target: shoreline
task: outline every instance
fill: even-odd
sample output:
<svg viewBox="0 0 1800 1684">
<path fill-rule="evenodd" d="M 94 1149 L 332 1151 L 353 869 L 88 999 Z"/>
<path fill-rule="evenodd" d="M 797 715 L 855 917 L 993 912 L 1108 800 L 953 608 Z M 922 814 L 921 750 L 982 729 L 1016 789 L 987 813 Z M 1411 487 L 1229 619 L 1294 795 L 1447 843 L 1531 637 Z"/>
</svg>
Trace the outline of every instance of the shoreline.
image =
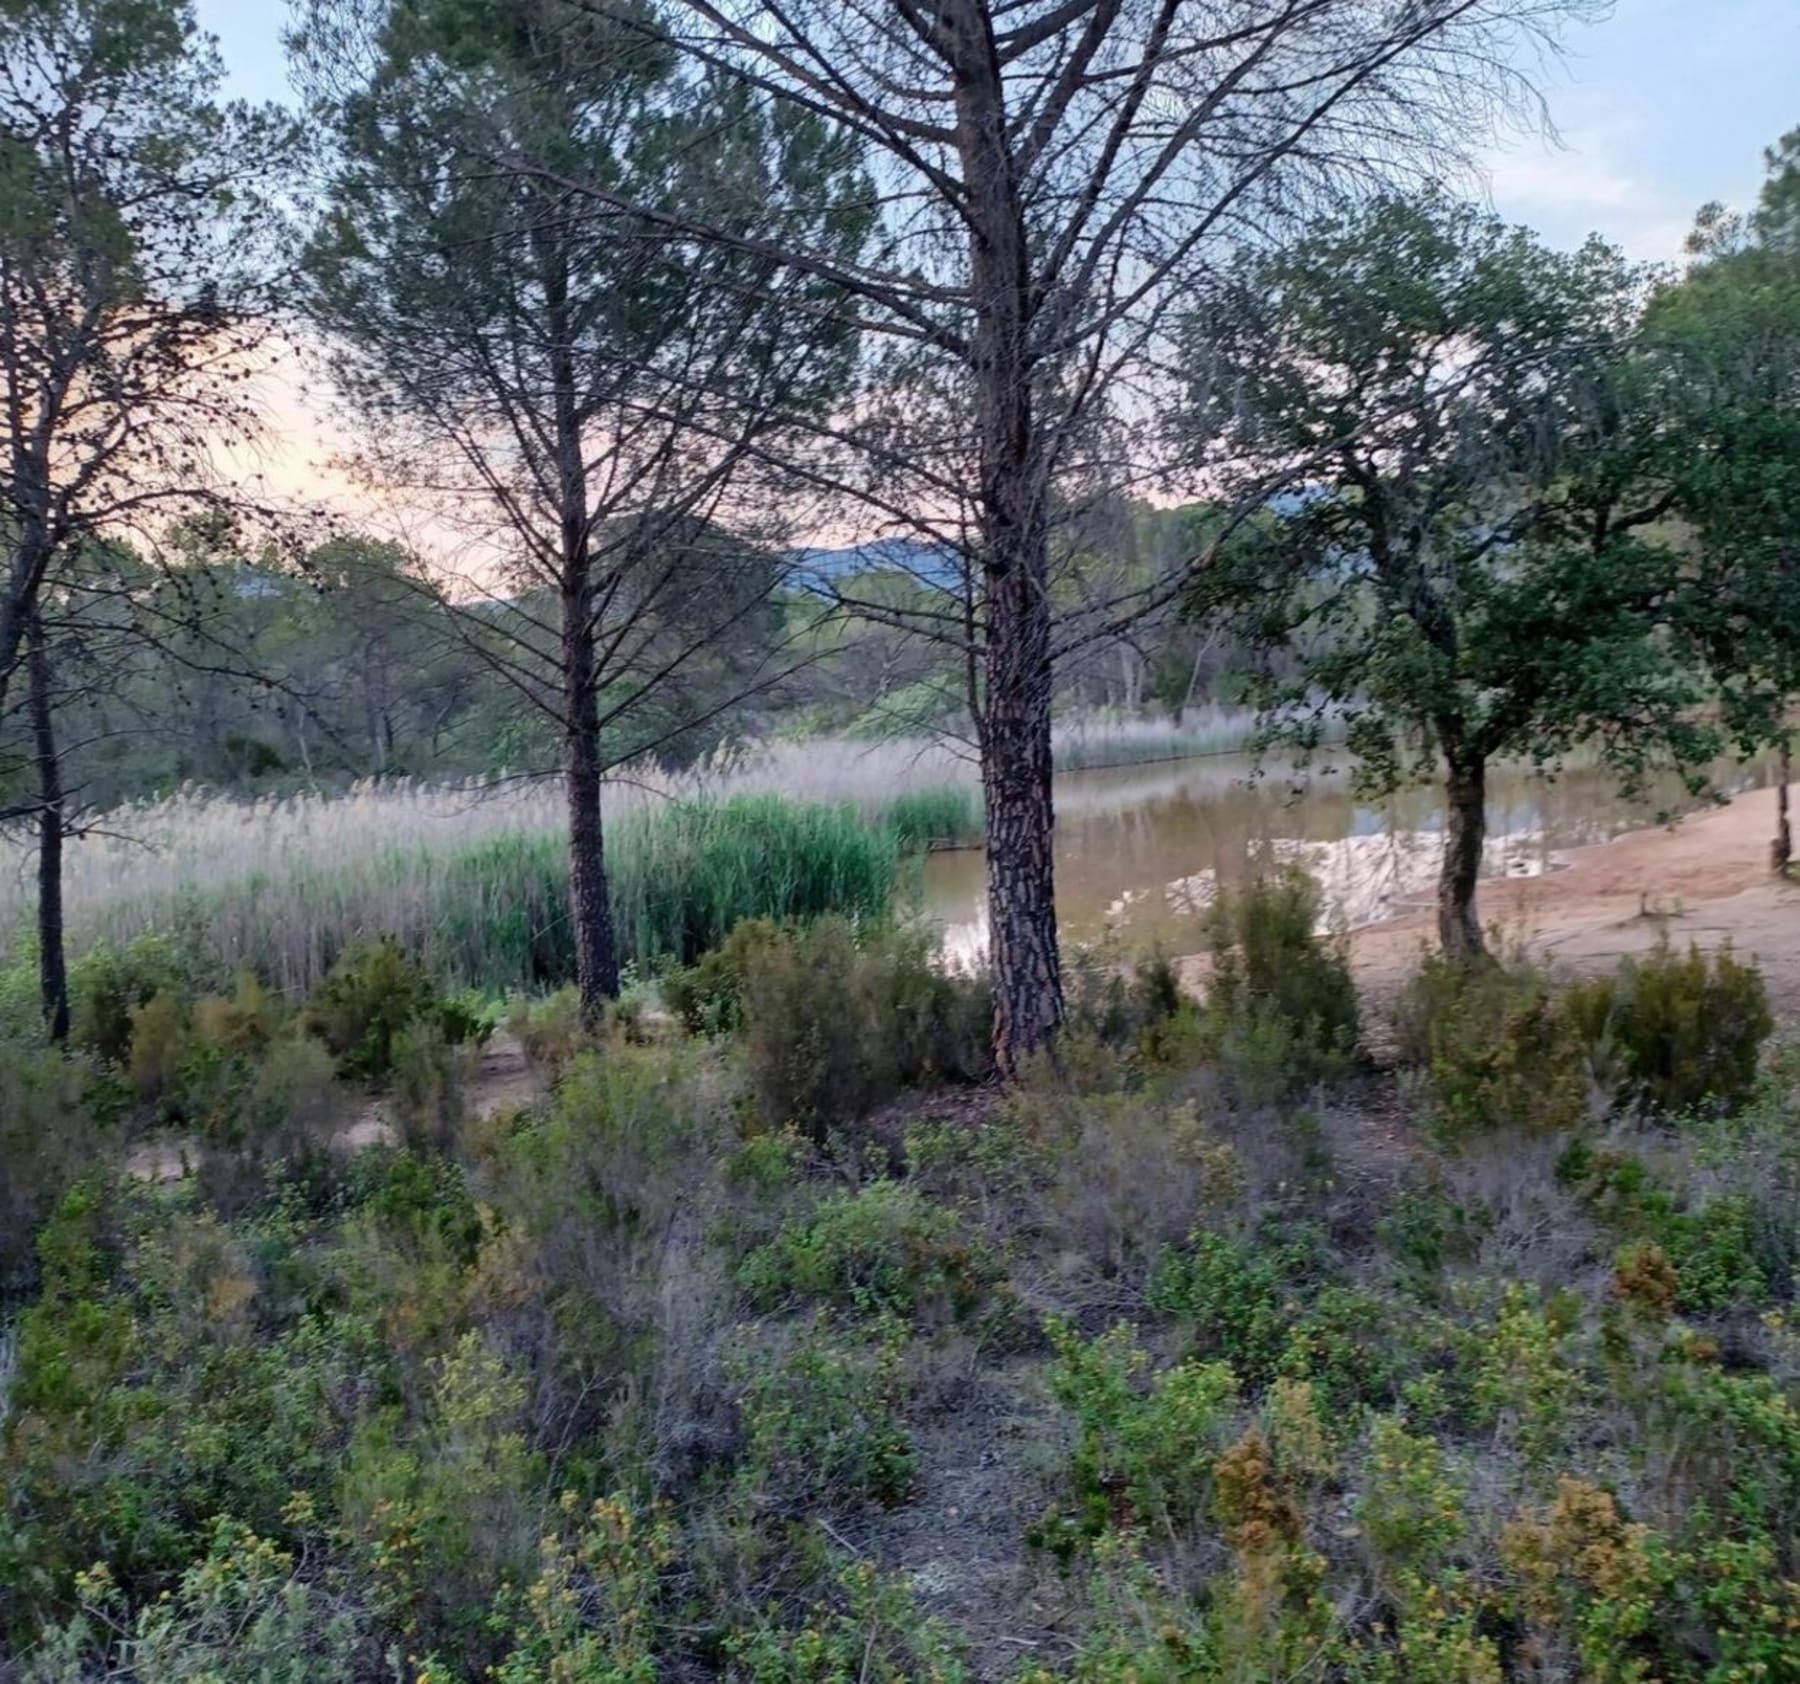
<svg viewBox="0 0 1800 1684">
<path fill-rule="evenodd" d="M 1744 792 L 1717 807 L 1558 854 L 1560 868 L 1533 877 L 1485 879 L 1478 892 L 1478 913 L 1496 948 L 1521 948 L 1537 961 L 1576 971 L 1602 970 L 1653 948 L 1663 933 L 1680 948 L 1692 942 L 1705 952 L 1728 945 L 1741 957 L 1757 959 L 1779 1018 L 1800 1021 L 1800 882 L 1776 877 L 1770 868 L 1770 845 L 1775 829 L 1775 790 L 1766 788 Z M 1349 932 L 1350 956 L 1359 984 L 1375 996 L 1388 993 L 1416 968 L 1421 953 L 1435 944 L 1435 907 L 1428 903 Z"/>
</svg>

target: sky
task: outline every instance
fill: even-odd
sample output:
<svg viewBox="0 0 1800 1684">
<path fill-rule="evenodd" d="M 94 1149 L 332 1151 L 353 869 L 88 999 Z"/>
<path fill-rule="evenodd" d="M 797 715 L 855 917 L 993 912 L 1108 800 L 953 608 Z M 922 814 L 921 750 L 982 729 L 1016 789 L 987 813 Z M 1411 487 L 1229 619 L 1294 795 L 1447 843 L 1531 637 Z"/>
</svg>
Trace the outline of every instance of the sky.
<svg viewBox="0 0 1800 1684">
<path fill-rule="evenodd" d="M 1534 72 L 1546 97 L 1555 139 L 1530 136 L 1488 150 L 1482 166 L 1495 209 L 1506 218 L 1533 226 L 1558 245 L 1574 244 L 1596 229 L 1640 260 L 1676 259 L 1696 209 L 1711 199 L 1747 205 L 1760 183 L 1762 149 L 1800 122 L 1800 0 L 1619 0 L 1604 20 L 1569 30 L 1564 59 Z M 233 92 L 254 99 L 281 99 L 288 93 L 280 36 L 289 12 L 285 0 L 196 0 L 201 24 L 218 38 Z"/>
<path fill-rule="evenodd" d="M 1675 262 L 1699 207 L 1714 199 L 1743 208 L 1753 202 L 1763 175 L 1762 150 L 1800 122 L 1800 0 L 1617 0 L 1606 17 L 1568 30 L 1561 58 L 1530 69 L 1547 105 L 1550 133 L 1529 132 L 1485 149 L 1480 172 L 1495 211 L 1534 228 L 1556 246 L 1573 246 L 1596 230 L 1641 261 Z M 282 100 L 289 94 L 281 35 L 290 13 L 286 0 L 195 0 L 201 25 L 218 38 L 231 93 L 255 100 Z M 330 422 L 285 376 L 268 393 L 272 430 L 280 439 L 265 466 L 274 482 L 339 502 L 342 482 L 328 470 Z"/>
</svg>

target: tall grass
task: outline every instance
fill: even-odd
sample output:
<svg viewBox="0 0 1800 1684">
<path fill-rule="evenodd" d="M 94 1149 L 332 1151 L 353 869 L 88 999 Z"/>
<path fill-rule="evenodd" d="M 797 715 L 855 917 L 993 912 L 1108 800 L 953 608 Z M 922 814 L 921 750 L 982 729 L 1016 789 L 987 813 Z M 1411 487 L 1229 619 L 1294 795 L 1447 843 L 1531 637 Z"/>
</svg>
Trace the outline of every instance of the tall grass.
<svg viewBox="0 0 1800 1684">
<path fill-rule="evenodd" d="M 1253 709 L 1214 704 L 1188 708 L 1179 724 L 1170 718 L 1146 719 L 1090 716 L 1058 722 L 1053 741 L 1054 764 L 1059 773 L 1247 752 L 1255 746 L 1260 718 Z M 1327 740 L 1340 740 L 1342 727 L 1334 720 L 1326 722 Z"/>
<path fill-rule="evenodd" d="M 568 973 L 562 792 L 553 779 L 462 784 L 364 783 L 345 793 L 240 800 L 197 789 L 119 809 L 66 847 L 66 900 L 71 949 L 172 929 L 222 971 L 250 968 L 289 990 L 309 987 L 346 940 L 392 932 L 456 977 L 493 986 L 544 982 Z M 799 916 L 829 907 L 857 914 L 888 903 L 900 854 L 936 844 L 981 840 L 979 771 L 969 750 L 954 743 L 913 737 L 871 744 L 830 738 L 739 747 L 679 774 L 631 769 L 608 784 L 604 805 L 623 950 L 633 960 L 686 952 L 738 911 Z M 1058 728 L 1058 760 L 1067 769 L 1205 753 L 1220 737 L 1221 721 L 1193 712 L 1179 733 L 1141 722 L 1090 720 Z M 0 949 L 30 930 L 34 891 L 28 842 L 0 836 Z M 803 809 L 790 825 L 771 816 L 776 795 Z"/>
<path fill-rule="evenodd" d="M 896 797 L 880 809 L 876 818 L 881 825 L 895 834 L 903 850 L 920 851 L 940 846 L 979 843 L 983 834 L 983 804 L 978 791 L 965 787 L 950 785 L 914 791 Z"/>
<path fill-rule="evenodd" d="M 74 935 L 77 949 L 98 940 L 122 942 L 153 929 L 171 933 L 201 969 L 222 981 L 246 969 L 295 994 L 310 990 L 348 944 L 390 934 L 447 982 L 498 990 L 555 985 L 573 976 L 574 954 L 566 907 L 567 859 L 560 832 L 496 834 L 465 845 L 417 845 L 364 851 L 332 864 L 310 859 L 207 883 L 191 881 L 168 893 L 115 898 L 85 912 Z M 791 802 L 775 796 L 741 796 L 721 801 L 692 800 L 630 811 L 609 830 L 606 856 L 621 961 L 693 960 L 744 918 L 809 919 L 827 912 L 878 918 L 892 907 L 905 853 L 897 830 L 867 822 L 852 805 Z"/>
</svg>

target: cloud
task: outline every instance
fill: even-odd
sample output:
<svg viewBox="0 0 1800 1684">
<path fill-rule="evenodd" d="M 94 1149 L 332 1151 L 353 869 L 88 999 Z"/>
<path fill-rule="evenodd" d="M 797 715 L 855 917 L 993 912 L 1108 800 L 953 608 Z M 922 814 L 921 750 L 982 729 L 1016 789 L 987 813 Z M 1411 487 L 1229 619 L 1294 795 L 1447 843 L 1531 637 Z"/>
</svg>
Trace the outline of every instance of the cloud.
<svg viewBox="0 0 1800 1684">
<path fill-rule="evenodd" d="M 1532 226 L 1554 245 L 1573 246 L 1595 230 L 1641 261 L 1670 261 L 1679 256 L 1695 207 L 1646 177 L 1637 161 L 1645 151 L 1643 126 L 1634 116 L 1618 111 L 1598 111 L 1567 125 L 1557 137 L 1530 136 L 1493 149 L 1479 167 L 1489 198 L 1502 217 Z"/>
</svg>

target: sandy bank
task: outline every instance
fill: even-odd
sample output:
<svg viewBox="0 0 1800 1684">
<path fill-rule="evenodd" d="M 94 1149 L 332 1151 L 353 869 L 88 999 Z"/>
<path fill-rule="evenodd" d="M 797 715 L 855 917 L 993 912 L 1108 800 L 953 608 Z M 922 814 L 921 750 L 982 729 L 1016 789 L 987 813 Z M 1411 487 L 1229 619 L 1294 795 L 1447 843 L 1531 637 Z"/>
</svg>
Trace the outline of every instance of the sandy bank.
<svg viewBox="0 0 1800 1684">
<path fill-rule="evenodd" d="M 1800 1023 L 1800 882 L 1778 880 L 1770 873 L 1770 841 L 1775 829 L 1776 793 L 1760 789 L 1664 827 L 1638 831 L 1560 855 L 1567 868 L 1536 877 L 1483 882 L 1479 903 L 1482 920 L 1508 944 L 1521 943 L 1542 960 L 1579 970 L 1603 969 L 1653 946 L 1663 930 L 1681 947 L 1692 941 L 1707 951 L 1729 942 L 1740 955 L 1755 957 L 1763 968 L 1778 1016 Z M 1352 938 L 1352 958 L 1359 980 L 1373 996 L 1388 992 L 1416 963 L 1421 950 L 1434 940 L 1434 913 L 1424 908 L 1357 931 Z"/>
</svg>

